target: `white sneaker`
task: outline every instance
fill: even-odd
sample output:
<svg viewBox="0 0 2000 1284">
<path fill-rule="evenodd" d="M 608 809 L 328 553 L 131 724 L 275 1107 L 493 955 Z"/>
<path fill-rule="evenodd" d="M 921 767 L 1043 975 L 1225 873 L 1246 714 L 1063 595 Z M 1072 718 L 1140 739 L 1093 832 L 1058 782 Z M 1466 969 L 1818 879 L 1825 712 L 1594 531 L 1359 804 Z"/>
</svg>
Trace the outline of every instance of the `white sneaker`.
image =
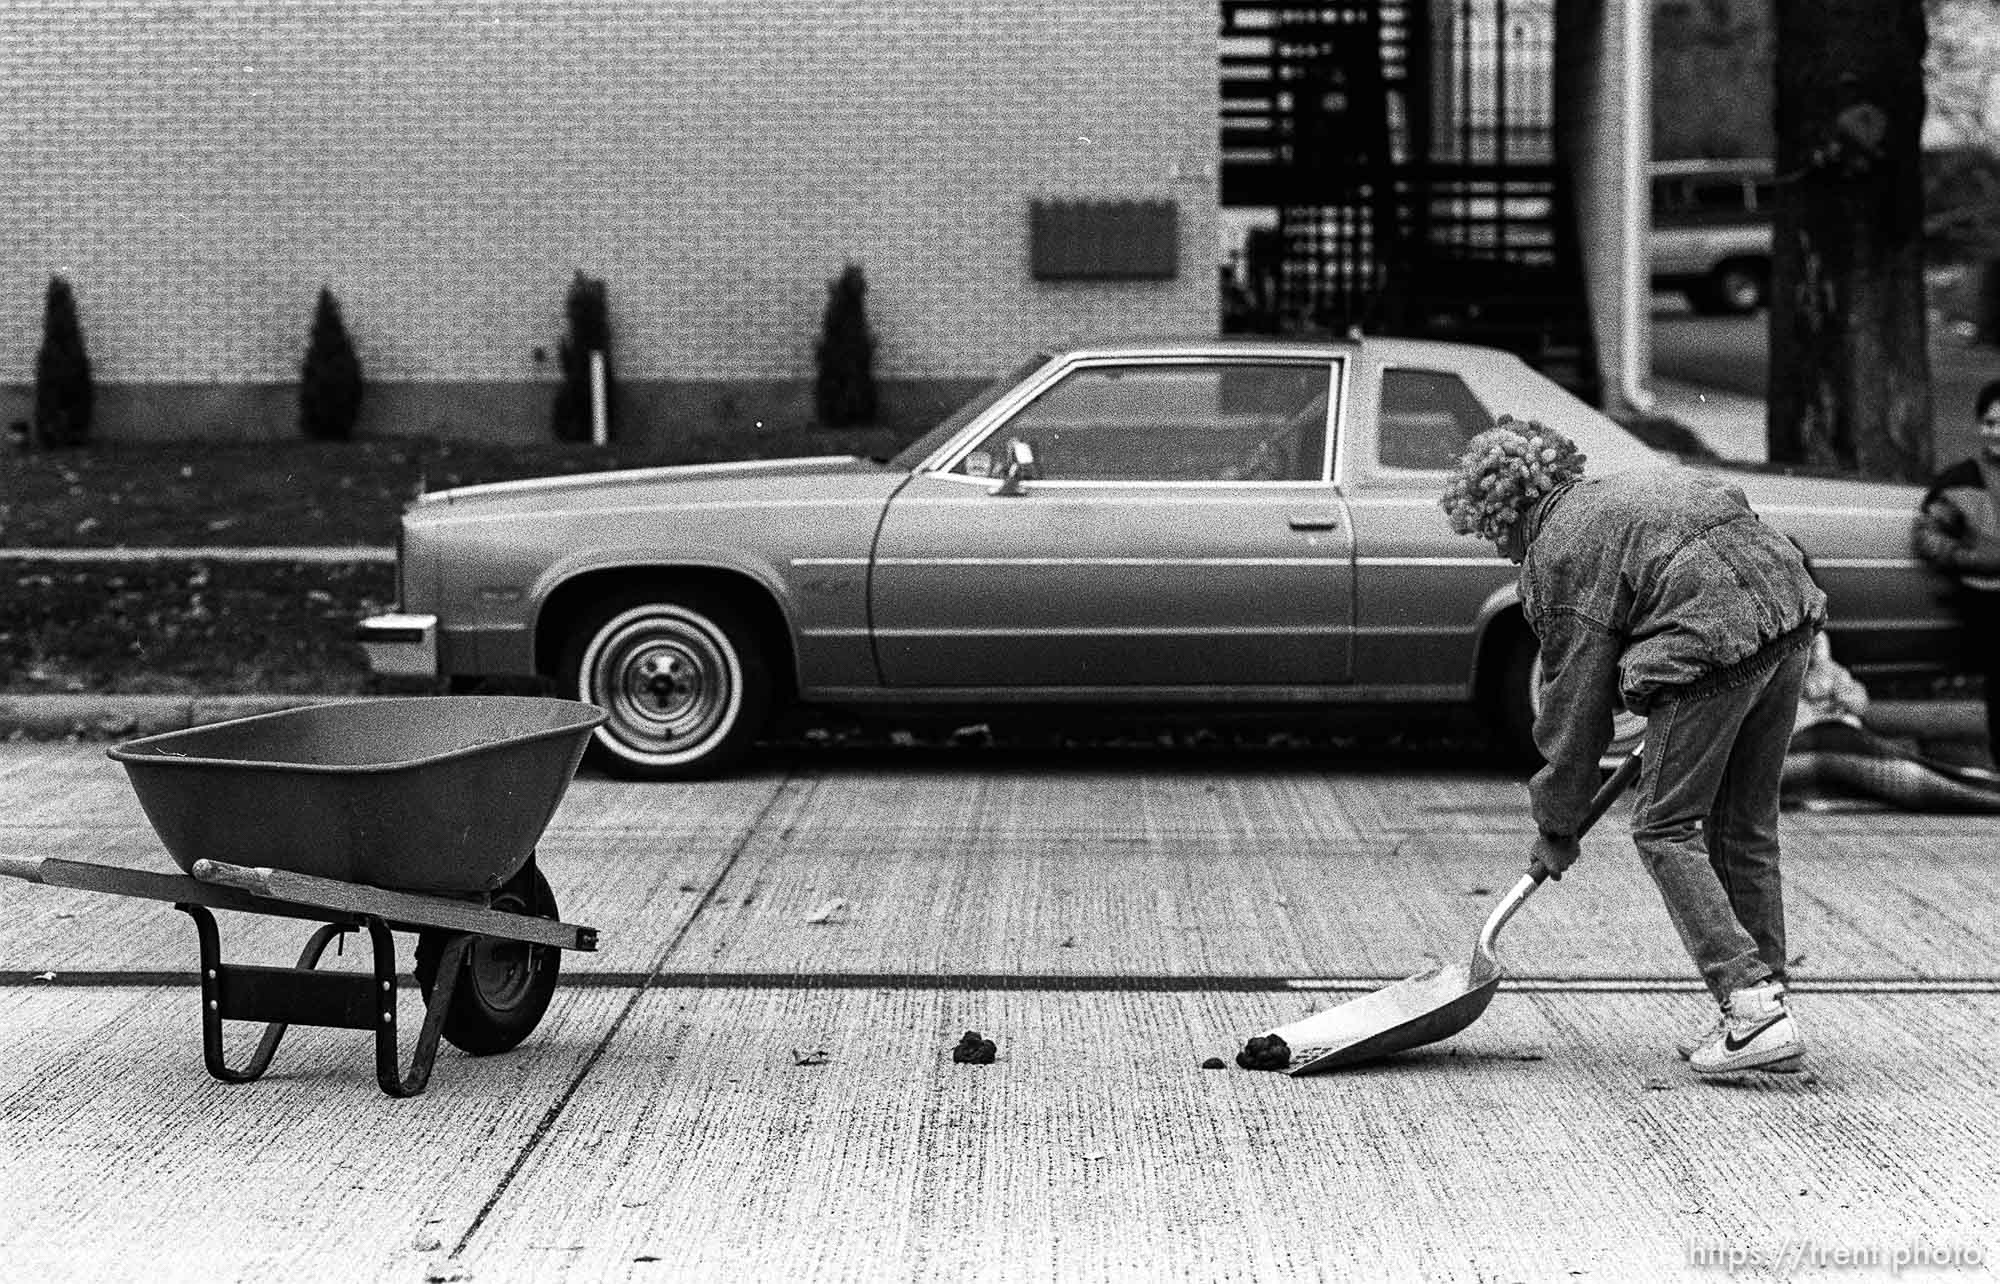
<svg viewBox="0 0 2000 1284">
<path fill-rule="evenodd" d="M 1699 1074 L 1721 1074 L 1752 1069 L 1783 1071 L 1795 1070 L 1804 1053 L 1804 1043 L 1788 1010 L 1784 985 L 1774 980 L 1731 992 L 1726 998 L 1721 1029 L 1711 1040 L 1690 1053 L 1690 1068 Z"/>
</svg>

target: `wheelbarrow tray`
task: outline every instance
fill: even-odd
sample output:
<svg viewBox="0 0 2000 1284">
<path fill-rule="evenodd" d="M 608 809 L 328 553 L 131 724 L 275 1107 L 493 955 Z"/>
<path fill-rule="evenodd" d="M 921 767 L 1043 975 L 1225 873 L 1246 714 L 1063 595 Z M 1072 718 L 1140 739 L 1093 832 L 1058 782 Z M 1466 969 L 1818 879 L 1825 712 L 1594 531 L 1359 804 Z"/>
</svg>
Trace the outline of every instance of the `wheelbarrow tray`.
<svg viewBox="0 0 2000 1284">
<path fill-rule="evenodd" d="M 563 798 L 602 711 L 587 703 L 534 697 L 448 696 L 392 698 L 313 705 L 140 738 L 107 751 L 126 771 L 143 809 L 177 866 L 192 874 L 198 861 L 282 871 L 385 888 L 463 896 L 493 892 L 522 868 Z"/>
</svg>

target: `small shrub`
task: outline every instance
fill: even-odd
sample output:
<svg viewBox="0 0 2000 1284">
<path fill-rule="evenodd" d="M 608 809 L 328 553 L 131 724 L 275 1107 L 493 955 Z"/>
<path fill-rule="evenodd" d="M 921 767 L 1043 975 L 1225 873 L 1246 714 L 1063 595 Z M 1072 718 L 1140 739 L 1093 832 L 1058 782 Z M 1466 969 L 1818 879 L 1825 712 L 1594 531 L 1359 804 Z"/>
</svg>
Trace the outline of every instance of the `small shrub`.
<svg viewBox="0 0 2000 1284">
<path fill-rule="evenodd" d="M 560 381 L 553 408 L 553 430 L 557 439 L 567 441 L 591 441 L 592 432 L 590 373 L 590 352 L 604 353 L 607 414 L 611 399 L 612 380 L 611 339 L 606 282 L 577 271 L 567 298 L 568 333 L 559 346 Z"/>
<path fill-rule="evenodd" d="M 348 441 L 353 437 L 364 392 L 364 383 L 360 362 L 342 318 L 337 301 L 329 288 L 321 287 L 307 349 L 301 368 L 300 402 L 301 428 L 306 438 L 317 441 Z"/>
<path fill-rule="evenodd" d="M 872 357 L 876 342 L 868 327 L 865 309 L 866 284 L 862 267 L 851 263 L 828 286 L 828 299 L 823 318 L 823 334 L 816 351 L 818 371 L 815 389 L 815 413 L 822 426 L 843 427 L 872 423 L 877 415 L 877 392 L 872 372 Z"/>
<path fill-rule="evenodd" d="M 34 397 L 33 430 L 34 440 L 44 448 L 75 448 L 87 443 L 93 419 L 94 393 L 90 366 L 72 289 L 63 277 L 52 277 L 47 288 L 42 343 L 37 356 Z"/>
</svg>

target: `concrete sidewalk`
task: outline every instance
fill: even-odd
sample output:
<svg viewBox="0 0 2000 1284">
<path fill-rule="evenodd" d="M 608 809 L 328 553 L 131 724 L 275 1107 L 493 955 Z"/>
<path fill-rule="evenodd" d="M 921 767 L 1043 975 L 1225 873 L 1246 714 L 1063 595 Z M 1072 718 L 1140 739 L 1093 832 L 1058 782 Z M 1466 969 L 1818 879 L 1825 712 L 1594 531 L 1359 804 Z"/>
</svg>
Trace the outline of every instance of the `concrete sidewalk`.
<svg viewBox="0 0 2000 1284">
<path fill-rule="evenodd" d="M 88 738 L 121 738 L 181 729 L 312 704 L 368 698 L 363 696 L 323 694 L 263 695 L 153 695 L 102 693 L 26 695 L 0 693 L 0 737 L 11 735 L 38 738 L 73 736 Z"/>
<path fill-rule="evenodd" d="M 1790 814 L 1785 834 L 1797 1006 L 1813 1045 L 1806 1073 L 1697 1082 L 1668 1045 L 1704 1008 L 1686 959 L 1614 815 L 1567 878 L 1540 891 L 1505 934 L 1510 980 L 1483 1018 L 1447 1044 L 1312 1080 L 1199 1066 L 1248 1037 L 1467 947 L 1533 834 L 1518 777 L 1349 757 L 1085 755 L 1074 761 L 823 754 L 780 759 L 733 781 L 642 787 L 582 776 L 538 846 L 565 918 L 603 931 L 598 953 L 566 956 L 553 1006 L 529 1041 L 505 1056 L 442 1055 L 427 1094 L 397 1102 L 375 1090 L 365 1032 L 297 1028 L 259 1083 L 226 1086 L 203 1073 L 189 922 L 166 903 L 0 882 L 0 1272 L 33 1281 L 818 1280 L 1779 1280 L 1864 1277 L 1987 1278 L 2000 1208 L 1989 1174 L 2000 1137 L 1990 1105 L 2000 990 L 1991 943 L 1991 818 Z M 165 858 L 117 767 L 88 745 L 0 745 L 0 851 L 157 868 Z M 274 915 L 232 915 L 224 928 L 230 961 L 288 962 L 307 928 Z M 969 1028 L 997 1039 L 994 1065 L 955 1065 L 948 1049 Z M 420 1012 L 406 985 L 397 1023 L 408 1031 Z M 257 1030 L 232 1024 L 230 1050 L 241 1057 Z"/>
</svg>

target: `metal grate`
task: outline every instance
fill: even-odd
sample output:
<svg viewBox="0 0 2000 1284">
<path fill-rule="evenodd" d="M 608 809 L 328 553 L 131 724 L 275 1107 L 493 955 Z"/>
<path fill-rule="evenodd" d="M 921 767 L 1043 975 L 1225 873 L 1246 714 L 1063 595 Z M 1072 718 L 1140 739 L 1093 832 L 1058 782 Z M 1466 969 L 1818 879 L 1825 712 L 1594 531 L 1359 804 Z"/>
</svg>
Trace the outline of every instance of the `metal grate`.
<svg viewBox="0 0 2000 1284">
<path fill-rule="evenodd" d="M 1554 13 L 1549 0 L 1372 0 L 1306 5 L 1270 0 L 1221 0 L 1223 197 L 1225 207 L 1268 209 L 1272 226 L 1257 232 L 1225 270 L 1226 329 L 1285 333 L 1360 330 L 1463 337 L 1517 350 L 1589 398 L 1598 392 L 1566 178 L 1554 159 Z"/>
</svg>

